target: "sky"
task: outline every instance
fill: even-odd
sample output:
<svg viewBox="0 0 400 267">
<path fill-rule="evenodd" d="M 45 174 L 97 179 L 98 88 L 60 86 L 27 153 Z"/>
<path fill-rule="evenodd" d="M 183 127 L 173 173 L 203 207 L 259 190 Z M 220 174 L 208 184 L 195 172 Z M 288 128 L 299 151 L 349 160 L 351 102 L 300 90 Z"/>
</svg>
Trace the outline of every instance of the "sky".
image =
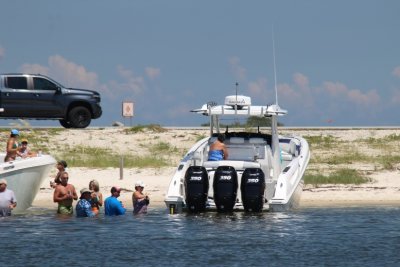
<svg viewBox="0 0 400 267">
<path fill-rule="evenodd" d="M 207 117 L 189 112 L 210 101 L 222 104 L 226 95 L 235 95 L 235 83 L 239 82 L 238 93 L 251 97 L 253 105 L 275 104 L 273 39 L 275 44 L 276 78 L 279 105 L 289 113 L 278 120 L 286 126 L 400 126 L 400 1 L 394 0 L 302 0 L 250 0 L 246 1 L 230 0 L 148 0 L 144 1 L 134 0 L 104 1 L 100 0 L 62 1 L 47 0 L 29 1 L 2 1 L 0 21 L 0 73 L 21 72 L 45 74 L 68 87 L 91 89 L 101 93 L 103 113 L 102 117 L 92 121 L 91 126 L 110 126 L 115 120 L 130 125 L 159 124 L 163 126 L 197 126 L 208 121 Z M 135 107 L 133 120 L 122 118 L 122 101 L 133 101 Z M 58 125 L 56 121 L 49 122 L 39 121 L 31 124 Z M 11 120 L 0 120 L 1 125 L 8 125 Z"/>
</svg>

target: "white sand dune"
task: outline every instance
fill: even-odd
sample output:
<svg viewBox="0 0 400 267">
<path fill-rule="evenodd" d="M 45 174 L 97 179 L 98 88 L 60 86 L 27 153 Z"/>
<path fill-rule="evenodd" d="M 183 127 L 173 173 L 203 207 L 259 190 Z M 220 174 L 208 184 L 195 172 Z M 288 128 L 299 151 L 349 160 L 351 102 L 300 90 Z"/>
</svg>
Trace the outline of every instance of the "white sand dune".
<svg viewBox="0 0 400 267">
<path fill-rule="evenodd" d="M 108 128 L 106 129 L 66 130 L 54 136 L 49 136 L 52 144 L 56 146 L 61 144 L 71 147 L 81 145 L 95 147 L 108 148 L 112 147 L 115 151 L 123 153 L 129 152 L 135 155 L 144 155 L 150 153 L 142 144 L 156 143 L 162 141 L 167 143 L 185 152 L 202 135 L 207 136 L 208 130 L 169 130 L 163 133 L 138 133 L 128 135 L 120 128 Z M 398 169 L 379 171 L 370 166 L 355 166 L 361 169 L 370 169 L 369 176 L 373 182 L 360 185 L 326 185 L 315 188 L 311 186 L 306 186 L 302 195 L 301 206 L 308 206 L 369 205 L 385 205 L 400 204 L 400 173 Z M 151 196 L 151 205 L 158 206 L 164 206 L 163 201 L 171 178 L 176 167 L 128 169 L 123 169 L 123 177 L 121 181 L 119 168 L 94 169 L 90 168 L 77 168 L 73 167 L 68 169 L 70 176 L 69 182 L 75 186 L 79 196 L 79 190 L 88 186 L 90 180 L 95 179 L 99 181 L 102 193 L 105 197 L 109 196 L 111 187 L 115 185 L 123 188 L 120 198 L 128 208 L 132 208 L 131 199 L 134 183 L 140 179 L 146 183 L 145 191 Z M 380 130 L 362 129 L 341 131 L 329 130 L 298 130 L 295 134 L 306 135 L 321 135 L 326 136 L 331 135 L 343 140 L 354 140 L 373 136 L 377 138 L 383 137 L 393 134 L 400 134 L 399 130 L 384 129 Z M 53 191 L 50 187 L 49 182 L 56 175 L 56 167 L 49 176 L 49 177 L 42 185 L 33 205 L 37 207 L 56 207 L 52 200 Z M 171 155 L 171 161 L 178 163 L 181 155 Z M 323 147 L 317 153 L 324 153 Z M 325 152 L 331 153 L 328 147 Z"/>
</svg>

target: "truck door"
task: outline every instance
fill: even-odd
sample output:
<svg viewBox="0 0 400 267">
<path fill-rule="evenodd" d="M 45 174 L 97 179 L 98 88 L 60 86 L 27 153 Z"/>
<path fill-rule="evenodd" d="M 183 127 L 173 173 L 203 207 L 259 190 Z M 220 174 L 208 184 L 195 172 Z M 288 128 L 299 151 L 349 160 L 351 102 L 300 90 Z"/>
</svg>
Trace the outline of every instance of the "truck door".
<svg viewBox="0 0 400 267">
<path fill-rule="evenodd" d="M 35 106 L 35 110 L 36 116 L 50 118 L 48 117 L 59 118 L 64 116 L 63 111 L 63 105 L 61 102 L 62 98 L 62 94 L 60 86 L 45 78 L 41 77 L 33 77 L 33 90 Z"/>
<path fill-rule="evenodd" d="M 4 108 L 4 112 L 0 113 L 2 117 L 12 117 L 16 118 L 21 117 L 28 117 L 32 114 L 30 107 L 32 106 L 30 102 L 30 90 L 28 88 L 27 76 L 4 76 L 4 87 L 1 91 L 0 96 L 2 103 L 2 108 Z"/>
</svg>

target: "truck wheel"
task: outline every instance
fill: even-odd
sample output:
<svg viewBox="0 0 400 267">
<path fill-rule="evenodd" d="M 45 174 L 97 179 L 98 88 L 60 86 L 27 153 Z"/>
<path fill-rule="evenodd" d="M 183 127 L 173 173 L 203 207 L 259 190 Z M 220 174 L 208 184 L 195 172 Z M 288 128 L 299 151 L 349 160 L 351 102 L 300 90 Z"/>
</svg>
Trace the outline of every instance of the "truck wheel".
<svg viewBox="0 0 400 267">
<path fill-rule="evenodd" d="M 68 114 L 68 120 L 72 128 L 85 128 L 90 124 L 91 120 L 91 114 L 89 110 L 85 107 L 81 106 L 78 106 L 71 109 Z"/>
<path fill-rule="evenodd" d="M 69 121 L 62 119 L 59 120 L 59 121 L 62 127 L 63 126 L 65 128 L 71 128 L 71 125 Z"/>
</svg>

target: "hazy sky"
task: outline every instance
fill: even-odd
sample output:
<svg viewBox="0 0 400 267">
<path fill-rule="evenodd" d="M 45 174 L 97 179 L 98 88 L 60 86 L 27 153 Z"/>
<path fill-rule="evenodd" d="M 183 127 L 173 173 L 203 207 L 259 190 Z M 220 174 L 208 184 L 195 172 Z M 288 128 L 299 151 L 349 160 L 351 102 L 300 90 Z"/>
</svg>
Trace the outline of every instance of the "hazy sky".
<svg viewBox="0 0 400 267">
<path fill-rule="evenodd" d="M 235 94 L 235 83 L 239 81 L 239 93 L 250 96 L 254 104 L 270 104 L 275 101 L 272 38 L 272 27 L 274 27 L 279 105 L 290 112 L 279 121 L 288 126 L 372 126 L 400 124 L 400 0 L 338 0 L 332 1 L 308 0 L 256 1 L 212 0 L 192 1 L 188 0 L 64 1 L 2 1 L 0 21 L 0 72 L 24 72 L 45 74 L 69 87 L 99 90 L 102 96 L 103 117 L 93 121 L 92 126 L 109 126 L 114 121 L 123 121 L 121 108 L 123 99 L 135 102 L 135 114 L 133 124 L 160 124 L 164 126 L 196 126 L 206 122 L 208 118 L 188 112 L 209 101 L 223 102 L 226 95 Z M 0 120 L 0 124 L 5 125 L 11 121 Z"/>
</svg>

